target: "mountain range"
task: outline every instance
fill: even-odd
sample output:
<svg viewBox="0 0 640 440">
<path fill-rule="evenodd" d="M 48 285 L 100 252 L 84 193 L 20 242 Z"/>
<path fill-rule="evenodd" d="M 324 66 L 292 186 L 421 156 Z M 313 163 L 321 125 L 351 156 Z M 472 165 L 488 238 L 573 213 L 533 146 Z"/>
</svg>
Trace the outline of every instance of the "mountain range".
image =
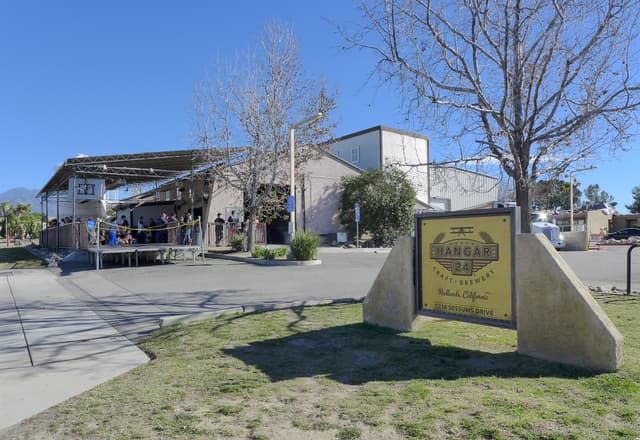
<svg viewBox="0 0 640 440">
<path fill-rule="evenodd" d="M 0 203 L 7 201 L 12 205 L 19 203 L 27 203 L 31 205 L 32 212 L 40 212 L 41 208 L 41 203 L 40 199 L 36 197 L 38 190 L 34 189 L 20 188 L 13 188 L 1 193 L 0 194 Z"/>
</svg>

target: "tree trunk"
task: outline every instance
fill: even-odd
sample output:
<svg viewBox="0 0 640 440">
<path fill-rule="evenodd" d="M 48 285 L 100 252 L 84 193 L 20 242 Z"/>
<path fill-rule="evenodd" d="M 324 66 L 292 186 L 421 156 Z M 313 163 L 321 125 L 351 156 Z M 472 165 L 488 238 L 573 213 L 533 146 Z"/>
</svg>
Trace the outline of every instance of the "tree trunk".
<svg viewBox="0 0 640 440">
<path fill-rule="evenodd" d="M 249 213 L 247 229 L 247 247 L 249 252 L 253 251 L 255 247 L 255 226 L 256 212 L 255 208 L 250 208 Z"/>
<path fill-rule="evenodd" d="M 530 233 L 531 231 L 529 218 L 530 218 L 529 189 L 529 182 L 527 178 L 520 177 L 515 179 L 516 195 L 516 201 L 520 209 L 520 232 L 525 233 Z"/>
</svg>

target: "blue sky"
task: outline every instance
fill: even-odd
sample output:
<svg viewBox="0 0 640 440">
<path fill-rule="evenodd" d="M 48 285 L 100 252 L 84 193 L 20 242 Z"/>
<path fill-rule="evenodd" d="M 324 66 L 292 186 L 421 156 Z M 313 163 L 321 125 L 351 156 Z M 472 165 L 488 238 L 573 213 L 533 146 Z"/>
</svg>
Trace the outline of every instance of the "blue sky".
<svg viewBox="0 0 640 440">
<path fill-rule="evenodd" d="M 188 136 L 194 83 L 201 79 L 217 57 L 230 57 L 252 45 L 258 33 L 270 18 L 282 19 L 292 27 L 299 41 L 304 68 L 312 75 L 324 77 L 330 87 L 339 89 L 338 108 L 332 116 L 337 122 L 337 136 L 380 124 L 416 132 L 399 109 L 400 102 L 393 90 L 367 81 L 374 61 L 365 53 L 340 51 L 342 41 L 331 22 L 346 24 L 358 21 L 358 15 L 349 0 L 297 1 L 127 1 L 91 2 L 84 1 L 40 2 L 14 0 L 0 2 L 0 142 L 4 165 L 0 174 L 0 193 L 16 186 L 40 189 L 53 173 L 56 165 L 79 153 L 94 155 L 189 148 Z M 614 195 L 620 206 L 631 203 L 631 188 L 639 184 L 640 147 L 637 138 L 631 151 L 593 163 L 598 169 L 575 175 L 584 188 L 592 182 Z M 432 143 L 432 157 L 447 146 L 439 141 Z M 421 133 L 434 138 L 433 133 Z"/>
</svg>

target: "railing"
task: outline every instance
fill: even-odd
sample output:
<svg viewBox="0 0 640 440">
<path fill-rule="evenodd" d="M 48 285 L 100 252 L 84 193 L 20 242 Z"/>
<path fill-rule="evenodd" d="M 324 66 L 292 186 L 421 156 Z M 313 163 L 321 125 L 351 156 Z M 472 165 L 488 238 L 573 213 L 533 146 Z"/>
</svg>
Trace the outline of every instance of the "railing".
<svg viewBox="0 0 640 440">
<path fill-rule="evenodd" d="M 86 222 L 81 222 L 74 224 L 67 224 L 49 227 L 40 232 L 40 245 L 49 249 L 87 249 L 90 241 Z M 177 244 L 181 244 L 184 237 L 184 227 L 171 223 L 161 229 L 157 229 L 146 227 L 145 242 L 163 242 Z M 216 244 L 216 223 L 208 223 L 205 245 L 210 247 L 217 246 L 228 246 L 231 239 L 239 233 L 246 233 L 241 223 L 227 223 L 222 224 L 222 235 Z M 266 223 L 256 223 L 254 235 L 255 244 L 267 244 Z M 192 244 L 199 244 L 199 227 L 196 223 L 192 229 Z M 107 238 L 109 225 L 103 223 L 99 226 L 103 241 Z M 130 232 L 134 242 L 138 242 L 138 232 L 136 228 L 132 228 Z M 95 238 L 90 242 L 95 245 Z"/>
<path fill-rule="evenodd" d="M 627 295 L 631 295 L 631 253 L 633 249 L 640 246 L 639 244 L 634 244 L 629 247 L 627 254 Z"/>
<path fill-rule="evenodd" d="M 247 233 L 246 226 L 243 228 L 244 224 L 237 222 L 226 222 L 222 224 L 208 223 L 207 227 L 206 244 L 208 247 L 221 246 L 228 246 L 232 238 L 241 233 Z M 254 240 L 255 244 L 267 244 L 266 223 L 256 223 L 254 230 Z"/>
<path fill-rule="evenodd" d="M 144 226 L 141 230 L 136 226 L 130 227 L 126 227 L 108 222 L 101 222 L 96 228 L 101 237 L 101 244 L 153 244 L 158 243 L 162 244 L 187 245 L 199 245 L 202 243 L 201 239 L 199 222 L 186 223 L 172 222 L 165 224 L 153 224 L 153 226 Z M 91 244 L 95 244 L 95 239 L 92 237 Z"/>
</svg>

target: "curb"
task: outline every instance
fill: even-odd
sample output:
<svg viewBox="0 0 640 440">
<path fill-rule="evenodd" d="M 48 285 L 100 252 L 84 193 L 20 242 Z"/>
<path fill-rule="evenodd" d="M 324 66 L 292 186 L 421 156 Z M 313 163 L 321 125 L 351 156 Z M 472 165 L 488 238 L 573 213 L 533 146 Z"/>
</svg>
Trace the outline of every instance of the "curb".
<svg viewBox="0 0 640 440">
<path fill-rule="evenodd" d="M 327 247 L 318 247 L 318 253 L 325 254 L 330 254 L 365 253 L 372 253 L 387 254 L 391 252 L 391 248 L 359 248 Z"/>
<path fill-rule="evenodd" d="M 321 300 L 302 300 L 280 303 L 268 304 L 270 303 L 244 305 L 237 307 L 232 307 L 214 311 L 193 313 L 195 314 L 176 315 L 163 317 L 159 319 L 159 327 L 162 328 L 179 323 L 186 323 L 206 319 L 215 318 L 220 316 L 240 313 L 243 314 L 258 313 L 303 307 L 322 306 L 337 304 L 343 304 L 360 303 L 364 301 L 365 297 L 358 298 L 344 298 Z"/>
<path fill-rule="evenodd" d="M 599 246 L 630 246 L 634 244 L 640 244 L 640 242 L 625 242 L 627 243 L 619 242 L 612 242 L 608 243 L 606 242 L 602 242 L 604 243 L 600 243 Z"/>
<path fill-rule="evenodd" d="M 220 259 L 247 263 L 264 266 L 310 266 L 321 265 L 322 261 L 318 259 L 314 260 L 305 261 L 283 260 L 268 260 L 262 259 L 241 257 L 228 255 L 212 252 L 208 252 L 204 254 L 206 258 Z"/>
</svg>

